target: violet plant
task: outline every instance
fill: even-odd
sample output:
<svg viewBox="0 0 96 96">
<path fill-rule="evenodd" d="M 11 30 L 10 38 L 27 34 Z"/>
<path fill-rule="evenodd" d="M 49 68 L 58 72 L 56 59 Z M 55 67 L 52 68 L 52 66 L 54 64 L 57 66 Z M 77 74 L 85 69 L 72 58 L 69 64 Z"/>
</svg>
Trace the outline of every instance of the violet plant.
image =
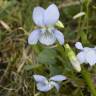
<svg viewBox="0 0 96 96">
<path fill-rule="evenodd" d="M 55 44 L 57 40 L 62 46 L 64 43 L 64 37 L 63 33 L 62 33 L 54 27 L 57 23 L 59 20 L 60 13 L 59 12 L 58 8 L 55 4 L 51 4 L 47 9 L 45 9 L 41 7 L 38 7 L 40 6 L 34 8 L 32 17 L 34 22 L 38 27 L 38 28 L 32 31 L 30 35 L 29 33 L 28 42 L 29 44 L 34 45 L 38 43 L 39 41 L 42 44 L 47 45 L 47 46 Z M 80 64 L 85 63 L 89 63 L 91 66 L 95 64 L 96 62 L 96 46 L 95 48 L 83 47 L 81 43 L 79 42 L 78 41 L 75 45 L 76 48 L 82 51 L 77 54 L 77 57 L 76 57 L 74 52 L 68 44 L 65 44 L 64 47 L 66 51 L 67 49 L 67 54 L 69 59 L 71 62 L 71 63 L 77 72 L 81 72 L 84 77 L 84 78 L 92 92 L 93 96 L 96 96 L 95 89 L 94 87 L 92 89 L 93 83 L 91 82 L 90 75 L 89 77 L 87 73 L 86 75 L 84 74 L 89 72 L 85 71 L 84 71 L 85 69 L 83 68 L 83 71 Z M 52 77 L 47 80 L 47 78 L 41 75 L 33 75 L 34 78 L 36 82 L 37 89 L 42 92 L 47 92 L 53 88 L 54 87 L 59 91 L 60 86 L 58 82 L 58 81 L 60 82 L 67 79 L 65 76 L 61 75 L 57 75 Z M 77 16 L 73 18 L 77 18 L 83 15 L 85 15 L 85 13 L 77 15 L 75 15 Z"/>
<path fill-rule="evenodd" d="M 0 0 L 0 96 L 96 96 L 96 0 Z"/>
</svg>

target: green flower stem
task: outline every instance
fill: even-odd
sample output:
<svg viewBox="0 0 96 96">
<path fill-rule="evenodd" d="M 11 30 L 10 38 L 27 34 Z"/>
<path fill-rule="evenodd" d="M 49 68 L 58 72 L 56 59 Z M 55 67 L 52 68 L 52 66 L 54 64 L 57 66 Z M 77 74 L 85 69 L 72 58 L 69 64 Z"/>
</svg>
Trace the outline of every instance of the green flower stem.
<svg viewBox="0 0 96 96">
<path fill-rule="evenodd" d="M 92 80 L 89 72 L 82 66 L 82 71 L 81 72 L 84 79 L 89 89 L 92 94 L 92 96 L 96 96 L 96 90 Z"/>
</svg>

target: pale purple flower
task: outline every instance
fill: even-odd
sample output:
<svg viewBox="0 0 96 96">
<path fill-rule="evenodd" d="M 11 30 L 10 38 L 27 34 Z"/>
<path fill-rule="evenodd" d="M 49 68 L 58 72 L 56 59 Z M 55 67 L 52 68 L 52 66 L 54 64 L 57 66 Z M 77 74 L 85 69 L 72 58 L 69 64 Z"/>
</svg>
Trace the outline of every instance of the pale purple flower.
<svg viewBox="0 0 96 96">
<path fill-rule="evenodd" d="M 95 64 L 96 62 L 96 48 L 85 47 L 84 48 L 80 42 L 77 42 L 75 45 L 76 48 L 80 50 L 80 51 L 77 55 L 77 57 L 81 64 L 84 63 L 89 63 L 91 66 Z"/>
<path fill-rule="evenodd" d="M 55 43 L 57 39 L 57 41 L 61 44 L 64 44 L 64 37 L 62 33 L 55 28 L 54 27 L 54 26 L 59 19 L 59 11 L 56 5 L 55 4 L 51 4 L 47 9 L 41 8 L 43 7 L 38 7 L 34 8 L 33 13 L 33 17 L 32 15 L 34 23 L 39 27 L 41 27 L 37 29 L 33 31 L 32 31 L 28 38 L 28 43 L 31 44 L 37 44 L 38 41 L 43 44 L 46 45 L 51 45 Z"/>
<path fill-rule="evenodd" d="M 33 75 L 34 78 L 37 84 L 36 85 L 38 90 L 43 92 L 47 92 L 53 88 L 54 86 L 57 90 L 58 92 L 60 88 L 60 86 L 59 82 L 60 82 L 67 79 L 65 76 L 61 75 L 57 75 L 53 76 L 47 80 L 47 78 L 41 75 Z"/>
</svg>

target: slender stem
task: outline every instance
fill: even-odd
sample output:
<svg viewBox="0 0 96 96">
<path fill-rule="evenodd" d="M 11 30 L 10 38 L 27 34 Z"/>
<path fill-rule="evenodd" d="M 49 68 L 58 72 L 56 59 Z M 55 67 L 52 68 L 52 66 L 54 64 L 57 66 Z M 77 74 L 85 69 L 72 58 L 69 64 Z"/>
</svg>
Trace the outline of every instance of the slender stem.
<svg viewBox="0 0 96 96">
<path fill-rule="evenodd" d="M 92 96 L 96 96 L 96 90 L 92 80 L 89 72 L 83 67 L 82 66 L 82 71 L 81 72 L 84 79 L 89 89 L 92 94 Z"/>
<path fill-rule="evenodd" d="M 87 23 L 86 21 L 87 25 L 86 23 L 87 30 L 87 34 L 88 34 L 89 26 L 89 8 L 90 0 L 88 0 L 86 6 L 86 12 L 87 16 L 86 14 L 86 19 Z"/>
</svg>

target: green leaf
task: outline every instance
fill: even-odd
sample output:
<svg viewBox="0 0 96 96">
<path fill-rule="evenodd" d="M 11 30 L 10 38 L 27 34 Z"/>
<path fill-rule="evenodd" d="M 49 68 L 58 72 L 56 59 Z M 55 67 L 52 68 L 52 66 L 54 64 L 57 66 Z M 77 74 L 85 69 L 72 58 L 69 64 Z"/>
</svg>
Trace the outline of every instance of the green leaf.
<svg viewBox="0 0 96 96">
<path fill-rule="evenodd" d="M 44 64 L 55 64 L 56 62 L 56 56 L 57 54 L 55 50 L 53 49 L 47 49 L 49 48 L 45 49 L 39 54 L 38 58 L 37 58 L 39 63 Z"/>
</svg>

